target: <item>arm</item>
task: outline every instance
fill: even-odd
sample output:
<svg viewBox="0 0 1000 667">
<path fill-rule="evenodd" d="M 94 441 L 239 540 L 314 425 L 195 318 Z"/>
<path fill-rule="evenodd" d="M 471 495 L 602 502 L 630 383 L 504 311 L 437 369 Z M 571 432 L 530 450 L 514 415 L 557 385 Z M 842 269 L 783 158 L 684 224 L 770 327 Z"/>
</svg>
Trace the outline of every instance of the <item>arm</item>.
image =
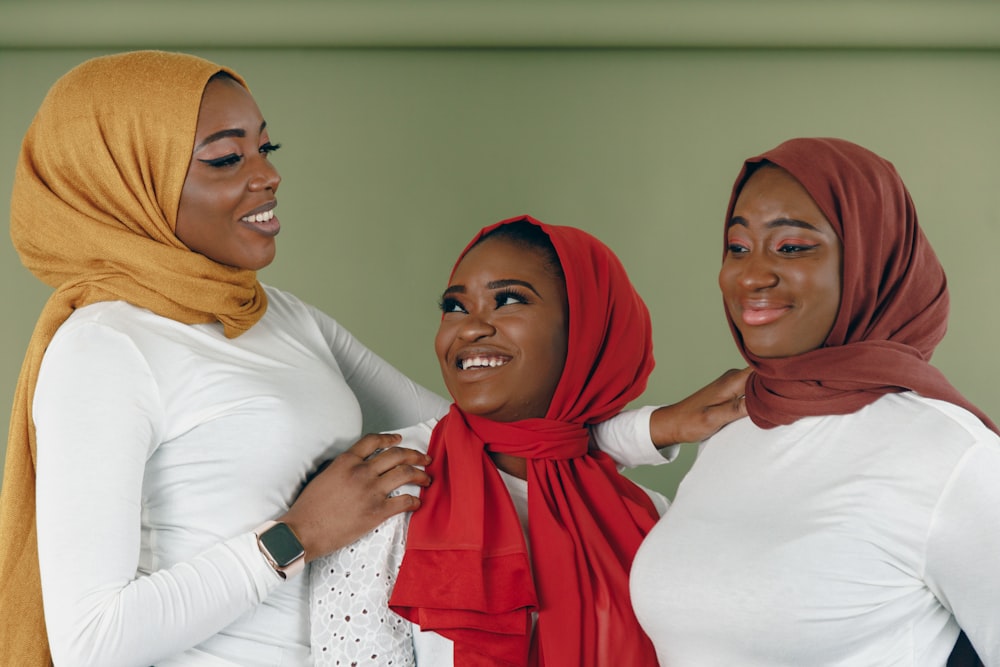
<svg viewBox="0 0 1000 667">
<path fill-rule="evenodd" d="M 218 543 L 186 562 L 142 576 L 140 572 L 142 485 L 147 460 L 159 441 L 162 416 L 157 389 L 143 359 L 127 338 L 96 326 L 86 326 L 52 344 L 44 357 L 33 405 L 38 441 L 36 500 L 39 555 L 47 629 L 56 664 L 113 666 L 147 664 L 195 645 L 258 604 L 280 581 L 261 558 L 252 534 L 246 533 Z"/>
<path fill-rule="evenodd" d="M 412 381 L 390 364 L 365 346 L 334 320 L 317 309 L 312 308 L 316 320 L 346 380 L 359 401 L 363 412 L 365 432 L 387 431 L 394 430 L 444 416 L 450 403 L 438 395 Z"/>
<path fill-rule="evenodd" d="M 745 382 L 750 373 L 748 368 L 740 370 L 730 370 L 709 384 L 677 403 L 660 407 L 648 407 L 624 412 L 594 427 L 593 431 L 597 445 L 619 464 L 628 467 L 643 465 L 657 465 L 677 458 L 677 444 L 699 442 L 708 438 L 728 423 L 747 415 L 743 398 Z M 656 450 L 667 448 L 663 455 Z"/>
<path fill-rule="evenodd" d="M 981 442 L 970 449 L 958 465 L 936 509 L 927 548 L 925 580 L 944 605 L 951 610 L 961 628 L 965 631 L 986 667 L 1000 666 L 1000 577 L 996 565 L 996 554 L 1000 553 L 1000 460 L 1000 444 L 994 436 L 989 441 Z"/>
</svg>

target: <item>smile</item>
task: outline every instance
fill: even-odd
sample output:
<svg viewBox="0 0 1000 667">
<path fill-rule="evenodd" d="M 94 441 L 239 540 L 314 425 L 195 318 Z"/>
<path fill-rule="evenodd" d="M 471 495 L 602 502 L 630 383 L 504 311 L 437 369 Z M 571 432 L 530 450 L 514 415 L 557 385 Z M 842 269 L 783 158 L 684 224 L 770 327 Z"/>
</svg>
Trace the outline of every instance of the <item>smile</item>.
<svg viewBox="0 0 1000 667">
<path fill-rule="evenodd" d="M 510 357 L 480 356 L 475 356 L 467 358 L 459 359 L 456 365 L 462 370 L 486 368 L 493 368 L 505 365 L 510 361 Z"/>
<path fill-rule="evenodd" d="M 273 219 L 275 214 L 273 207 L 272 209 L 262 212 L 245 216 L 240 219 L 241 221 L 251 223 L 262 223 L 267 222 Z"/>
</svg>

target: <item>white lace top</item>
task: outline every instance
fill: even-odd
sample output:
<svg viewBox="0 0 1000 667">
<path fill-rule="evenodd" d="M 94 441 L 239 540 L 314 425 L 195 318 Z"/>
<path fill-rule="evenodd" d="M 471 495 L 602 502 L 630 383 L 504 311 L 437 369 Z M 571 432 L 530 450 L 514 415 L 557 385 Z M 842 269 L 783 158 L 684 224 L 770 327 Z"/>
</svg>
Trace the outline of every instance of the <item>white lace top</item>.
<svg viewBox="0 0 1000 667">
<path fill-rule="evenodd" d="M 348 547 L 311 563 L 311 640 L 315 667 L 394 667 L 420 665 L 435 667 L 453 667 L 453 643 L 437 633 L 422 631 L 389 609 L 388 602 L 403 557 L 409 518 L 407 514 L 394 516 L 377 529 Z M 625 465 L 656 464 L 666 461 L 649 440 L 649 415 L 654 407 L 624 413 L 596 428 L 596 436 L 603 450 Z M 527 482 L 500 471 L 501 476 L 510 494 L 521 521 L 522 529 L 527 530 Z M 436 419 L 401 431 L 401 446 L 426 451 Z M 661 514 L 666 510 L 667 500 L 660 494 L 647 490 Z M 419 496 L 420 487 L 410 486 L 399 491 Z M 675 456 L 676 447 L 666 453 Z"/>
</svg>

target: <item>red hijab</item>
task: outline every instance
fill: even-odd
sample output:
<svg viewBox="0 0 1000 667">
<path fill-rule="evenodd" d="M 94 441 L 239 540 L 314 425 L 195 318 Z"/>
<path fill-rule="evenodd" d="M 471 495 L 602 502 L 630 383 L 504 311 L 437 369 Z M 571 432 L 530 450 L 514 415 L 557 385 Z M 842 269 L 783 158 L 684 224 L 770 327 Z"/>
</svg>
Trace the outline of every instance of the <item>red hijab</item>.
<svg viewBox="0 0 1000 667">
<path fill-rule="evenodd" d="M 738 330 L 727 313 L 731 330 L 745 359 L 754 370 L 746 386 L 746 407 L 753 422 L 764 429 L 791 423 L 804 416 L 850 414 L 885 394 L 913 390 L 926 397 L 948 401 L 975 413 L 989 429 L 998 430 L 989 418 L 966 400 L 929 361 L 934 349 L 946 333 L 949 299 L 944 271 L 920 227 L 911 197 L 892 164 L 861 146 L 839 139 L 798 137 L 745 162 L 734 186 L 725 220 L 731 219 L 739 192 L 755 168 L 766 161 L 785 169 L 803 186 L 832 225 L 843 245 L 842 296 L 838 314 L 823 347 L 789 358 L 758 358 L 745 348 Z"/>
<path fill-rule="evenodd" d="M 650 317 L 614 252 L 590 235 L 576 228 L 547 225 L 524 215 L 484 228 L 463 251 L 462 257 L 486 234 L 502 225 L 523 220 L 539 227 L 551 238 L 565 274 L 569 315 L 567 362 L 545 418 L 502 423 L 467 414 L 455 405 L 433 430 L 429 452 L 434 462 L 427 468 L 435 483 L 422 492 L 422 507 L 411 518 L 404 560 L 389 604 L 402 616 L 455 642 L 455 665 L 603 667 L 656 665 L 655 652 L 633 614 L 628 593 L 628 574 L 636 549 L 659 517 L 647 494 L 620 474 L 608 456 L 590 447 L 589 425 L 609 418 L 642 393 L 653 366 Z M 528 459 L 529 555 L 515 507 L 487 451 L 503 452 Z M 533 638 L 531 613 L 539 612 Z"/>
</svg>

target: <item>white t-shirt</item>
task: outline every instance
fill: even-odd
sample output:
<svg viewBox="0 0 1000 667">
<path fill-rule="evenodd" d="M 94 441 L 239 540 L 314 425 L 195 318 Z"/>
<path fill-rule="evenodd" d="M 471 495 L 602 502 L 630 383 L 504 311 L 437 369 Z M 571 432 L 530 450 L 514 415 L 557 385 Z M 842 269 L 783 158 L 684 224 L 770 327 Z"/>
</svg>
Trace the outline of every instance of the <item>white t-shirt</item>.
<svg viewBox="0 0 1000 667">
<path fill-rule="evenodd" d="M 279 290 L 267 288 L 269 307 L 261 321 L 238 338 L 226 339 L 219 324 L 184 325 L 121 302 L 98 303 L 79 309 L 59 328 L 43 359 L 32 408 L 37 431 L 37 523 L 43 597 L 49 639 L 56 665 L 301 665 L 309 663 L 308 576 L 282 582 L 260 555 L 252 530 L 286 511 L 315 465 L 352 445 L 364 432 L 393 429 L 444 414 L 446 401 L 413 383 L 358 342 L 332 319 Z"/>
<path fill-rule="evenodd" d="M 388 604 L 404 553 L 409 514 L 393 516 L 373 532 L 347 547 L 313 562 L 311 590 L 312 641 L 316 666 L 337 667 L 354 664 L 370 667 L 453 667 L 453 641 L 431 631 L 422 631 L 389 609 Z M 662 463 L 667 460 L 652 444 L 649 433 L 649 418 L 654 406 L 624 413 L 595 427 L 602 449 L 613 456 L 618 463 L 630 466 Z M 528 493 L 526 481 L 499 471 L 517 510 L 527 541 Z M 401 446 L 426 452 L 436 420 L 399 431 L 402 436 Z M 659 493 L 646 489 L 661 516 L 666 510 L 669 501 Z M 421 488 L 409 485 L 399 491 L 419 496 Z M 665 451 L 668 457 L 676 456 L 677 447 Z"/>
<path fill-rule="evenodd" d="M 632 567 L 631 590 L 638 618 L 656 646 L 660 664 L 705 667 L 897 666 L 943 667 L 962 625 L 987 665 L 1000 665 L 1000 440 L 972 414 L 951 404 L 906 393 L 888 395 L 851 415 L 803 418 L 792 424 L 764 431 L 745 418 L 728 426 L 703 445 L 697 461 L 680 486 L 670 510 L 643 542 Z"/>
</svg>

